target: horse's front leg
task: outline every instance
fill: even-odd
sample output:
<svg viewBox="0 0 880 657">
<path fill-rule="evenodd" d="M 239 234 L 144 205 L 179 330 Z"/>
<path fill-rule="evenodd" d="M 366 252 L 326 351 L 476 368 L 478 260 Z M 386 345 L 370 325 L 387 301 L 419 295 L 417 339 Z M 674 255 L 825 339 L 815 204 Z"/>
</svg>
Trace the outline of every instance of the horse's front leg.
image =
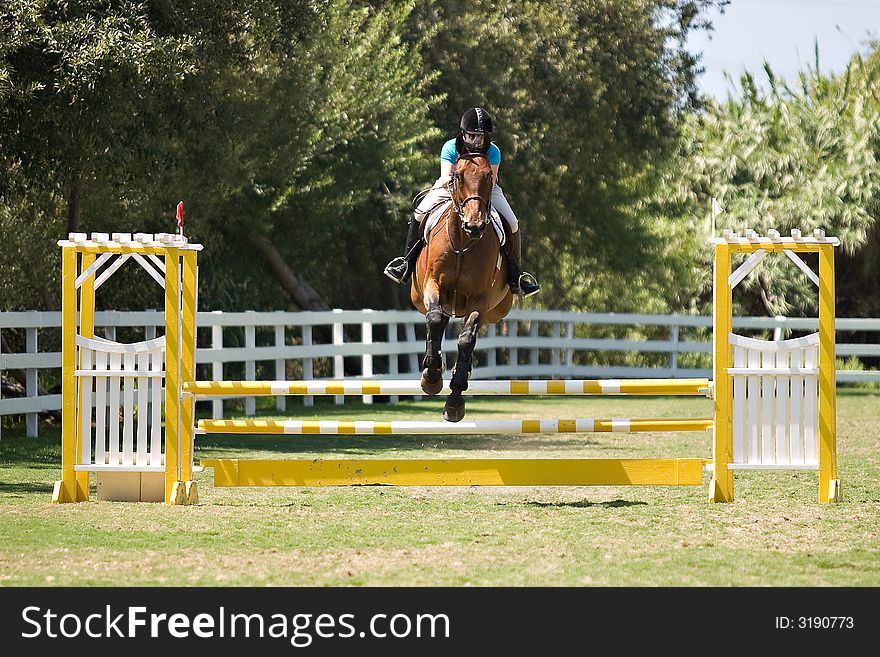
<svg viewBox="0 0 880 657">
<path fill-rule="evenodd" d="M 427 395 L 437 395 L 443 387 L 443 366 L 442 343 L 444 332 L 450 318 L 442 313 L 439 296 L 439 289 L 435 281 L 431 280 L 426 284 L 425 294 L 426 320 L 426 353 L 422 363 L 421 388 Z"/>
<path fill-rule="evenodd" d="M 450 384 L 451 392 L 447 399 L 444 410 L 444 417 L 448 422 L 459 422 L 465 415 L 465 403 L 462 392 L 468 388 L 468 381 L 472 368 L 472 357 L 476 342 L 477 333 L 480 327 L 481 312 L 474 311 L 466 319 L 458 340 L 458 356 L 454 367 Z"/>
</svg>

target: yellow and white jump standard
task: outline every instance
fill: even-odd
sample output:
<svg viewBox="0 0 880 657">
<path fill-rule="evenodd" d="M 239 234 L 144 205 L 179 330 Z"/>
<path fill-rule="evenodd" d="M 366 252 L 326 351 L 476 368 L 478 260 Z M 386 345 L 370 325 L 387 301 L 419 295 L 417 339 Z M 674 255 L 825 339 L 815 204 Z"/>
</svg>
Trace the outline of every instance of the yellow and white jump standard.
<svg viewBox="0 0 880 657">
<path fill-rule="evenodd" d="M 96 472 L 98 498 L 128 501 L 165 501 L 172 504 L 190 504 L 199 499 L 193 478 L 192 431 L 193 399 L 181 396 L 181 382 L 194 379 L 196 284 L 196 256 L 202 245 L 188 243 L 185 237 L 176 234 L 76 233 L 59 242 L 62 254 L 62 474 L 54 486 L 53 501 L 59 503 L 89 500 L 89 472 Z M 139 264 L 165 291 L 165 336 L 132 344 L 124 344 L 94 336 L 95 291 L 129 259 Z M 164 442 L 162 409 L 164 403 Z"/>
<path fill-rule="evenodd" d="M 213 459 L 201 463 L 214 469 L 215 486 L 306 486 L 376 484 L 437 486 L 474 485 L 701 485 L 704 468 L 711 470 L 710 501 L 733 501 L 733 472 L 738 469 L 818 469 L 821 502 L 838 501 L 841 489 L 836 472 L 833 249 L 840 242 L 817 231 L 810 238 L 793 229 L 791 236 L 726 233 L 715 241 L 714 386 L 706 379 L 472 381 L 467 395 L 714 395 L 714 418 L 613 418 L 480 420 L 451 423 L 443 421 L 205 420 L 192 424 L 195 398 L 267 395 L 422 395 L 418 381 L 194 381 L 197 255 L 201 247 L 175 235 L 75 234 L 63 242 L 63 377 L 62 478 L 55 486 L 53 502 L 88 500 L 88 472 L 98 472 L 98 499 L 163 500 L 170 504 L 191 504 L 199 501 L 193 474 L 193 441 L 196 434 L 486 434 L 713 431 L 713 458 L 637 459 L 272 460 Z M 732 334 L 732 290 L 770 252 L 785 253 L 819 288 L 819 332 L 784 342 L 756 340 Z M 165 336 L 127 346 L 94 336 L 95 290 L 127 259 L 135 259 L 165 290 Z M 796 254 L 819 253 L 818 277 Z M 750 256 L 733 272 L 731 257 L 740 252 Z M 161 451 L 161 406 L 165 405 L 165 451 Z"/>
<path fill-rule="evenodd" d="M 790 237 L 782 237 L 776 230 L 762 237 L 750 230 L 743 238 L 728 230 L 715 241 L 713 338 L 715 399 L 714 410 L 715 419 L 710 500 L 716 502 L 732 501 L 734 496 L 733 471 L 749 469 L 768 470 L 819 470 L 819 498 L 821 502 L 839 501 L 841 495 L 836 458 L 835 307 L 834 250 L 840 241 L 817 229 L 811 237 L 804 237 L 794 228 Z M 801 338 L 779 341 L 754 340 L 732 333 L 732 291 L 760 262 L 768 253 L 784 253 L 818 288 L 818 332 Z M 798 253 L 818 253 L 818 275 L 799 257 Z M 731 259 L 734 254 L 750 254 L 738 268 L 732 272 Z"/>
</svg>

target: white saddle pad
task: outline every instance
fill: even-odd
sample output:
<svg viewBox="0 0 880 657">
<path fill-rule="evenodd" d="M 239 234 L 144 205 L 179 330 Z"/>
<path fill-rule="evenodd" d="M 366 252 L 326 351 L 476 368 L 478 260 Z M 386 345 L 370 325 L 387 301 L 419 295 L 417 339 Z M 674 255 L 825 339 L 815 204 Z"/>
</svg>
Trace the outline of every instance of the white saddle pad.
<svg viewBox="0 0 880 657">
<path fill-rule="evenodd" d="M 427 237 L 438 222 L 447 208 L 451 205 L 452 201 L 448 200 L 434 208 L 425 219 L 425 226 L 424 235 Z M 504 229 L 503 220 L 493 206 L 490 210 L 490 222 L 502 246 L 506 243 L 506 235 Z"/>
</svg>

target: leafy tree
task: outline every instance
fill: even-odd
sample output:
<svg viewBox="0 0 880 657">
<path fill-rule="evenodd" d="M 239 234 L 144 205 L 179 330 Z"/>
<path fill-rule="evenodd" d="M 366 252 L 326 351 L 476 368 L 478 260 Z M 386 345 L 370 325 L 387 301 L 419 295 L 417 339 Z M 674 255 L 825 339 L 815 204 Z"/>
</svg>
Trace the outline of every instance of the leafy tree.
<svg viewBox="0 0 880 657">
<path fill-rule="evenodd" d="M 764 234 L 773 227 L 786 235 L 793 227 L 809 232 L 818 227 L 842 239 L 842 253 L 838 290 L 840 313 L 857 315 L 880 311 L 877 252 L 878 234 L 877 218 L 880 207 L 880 173 L 877 166 L 880 141 L 880 69 L 876 52 L 866 60 L 857 56 L 842 75 L 821 75 L 817 65 L 802 72 L 797 87 L 790 87 L 766 65 L 767 86 L 762 87 L 749 72 L 741 77 L 742 96 L 687 117 L 678 161 L 670 168 L 659 202 L 647 211 L 667 219 L 670 270 L 687 275 L 688 261 L 701 263 L 699 270 L 691 270 L 686 297 L 702 298 L 704 305 L 711 301 L 709 233 L 706 219 L 713 196 L 727 209 L 718 219 L 718 231 L 729 227 L 742 232 L 747 226 Z M 743 283 L 745 312 L 757 314 L 785 314 L 807 310 L 815 312 L 816 293 L 811 284 L 785 259 L 768 259 Z"/>
<path fill-rule="evenodd" d="M 598 310 L 643 308 L 649 294 L 640 296 L 632 282 L 660 257 L 652 243 L 652 219 L 637 211 L 637 203 L 652 193 L 677 143 L 681 112 L 698 104 L 694 85 L 699 63 L 683 45 L 690 30 L 707 28 L 702 12 L 714 2 L 562 0 L 552 3 L 523 0 L 456 2 L 420 1 L 411 21 L 411 35 L 425 39 L 423 53 L 429 70 L 440 72 L 430 89 L 447 97 L 431 114 L 451 137 L 466 106 L 484 105 L 495 117 L 497 141 L 503 150 L 500 181 L 522 223 L 526 266 L 538 273 L 545 288 L 537 302 L 547 306 Z M 436 159 L 440 140 L 433 146 Z"/>
<path fill-rule="evenodd" d="M 363 266 L 363 244 L 373 245 L 389 235 L 381 218 L 411 195 L 410 182 L 424 178 L 425 157 L 416 146 L 435 135 L 425 114 L 433 98 L 421 92 L 424 76 L 417 56 L 397 35 L 412 6 L 405 2 L 374 12 L 340 0 L 231 2 L 125 2 L 21 0 L 0 14 L 0 131 L 9 136 L 0 146 L 0 167 L 9 176 L 3 181 L 0 217 L 5 226 L 20 226 L 26 215 L 43 227 L 38 233 L 61 236 L 69 230 L 169 231 L 176 200 L 186 200 L 189 235 L 210 245 L 202 264 L 203 304 L 228 308 L 325 307 L 325 302 L 300 272 L 317 276 L 326 296 L 345 303 L 370 305 L 388 291 L 377 262 L 392 249 L 377 249 L 369 285 L 351 284 L 364 278 L 342 257 L 334 257 L 335 272 L 326 266 L 328 253 L 351 254 L 356 267 Z M 26 272 L 21 258 L 17 274 L 4 272 L 4 280 L 33 280 L 27 287 L 57 289 L 57 246 L 42 240 L 28 261 L 44 263 L 39 272 Z M 123 281 L 110 296 L 108 305 L 124 308 L 139 296 Z"/>
<path fill-rule="evenodd" d="M 293 269 L 305 273 L 325 297 L 344 307 L 382 306 L 390 284 L 380 272 L 388 255 L 398 249 L 401 236 L 393 215 L 406 209 L 419 181 L 425 178 L 429 161 L 418 146 L 437 134 L 426 115 L 433 98 L 425 92 L 419 55 L 400 40 L 399 33 L 411 7 L 405 4 L 387 10 L 353 9 L 346 2 L 334 1 L 325 8 L 324 21 L 296 53 L 296 61 L 279 63 L 277 72 L 255 83 L 263 86 L 253 97 L 272 99 L 256 107 L 244 106 L 231 110 L 249 118 L 243 133 L 237 135 L 239 173 L 220 195 L 208 184 L 205 200 L 213 228 L 218 228 L 228 244 L 239 246 L 242 239 L 264 259 L 300 307 L 322 307 L 315 294 L 297 298 Z"/>
<path fill-rule="evenodd" d="M 52 308 L 57 297 L 57 239 L 80 228 L 83 201 L 98 182 L 152 157 L 155 142 L 151 122 L 157 101 L 175 78 L 189 70 L 184 58 L 192 43 L 178 37 L 163 38 L 152 29 L 142 5 L 129 2 L 14 0 L 0 10 L 0 179 L 0 223 L 4 234 L 16 236 L 2 245 L 4 302 L 6 308 L 33 308 L 37 298 L 45 308 Z"/>
<path fill-rule="evenodd" d="M 0 16 L 3 38 L 0 47 L 0 95 L 0 126 L 4 135 L 1 152 L 7 167 L 19 167 L 30 185 L 41 182 L 46 191 L 60 194 L 67 205 L 67 231 L 78 231 L 85 188 L 93 179 L 103 177 L 146 157 L 153 151 L 153 119 L 157 114 L 157 105 L 169 88 L 169 81 L 193 70 L 185 58 L 193 43 L 185 38 L 159 35 L 150 23 L 144 3 L 85 0 L 78 2 L 13 1 Z"/>
</svg>

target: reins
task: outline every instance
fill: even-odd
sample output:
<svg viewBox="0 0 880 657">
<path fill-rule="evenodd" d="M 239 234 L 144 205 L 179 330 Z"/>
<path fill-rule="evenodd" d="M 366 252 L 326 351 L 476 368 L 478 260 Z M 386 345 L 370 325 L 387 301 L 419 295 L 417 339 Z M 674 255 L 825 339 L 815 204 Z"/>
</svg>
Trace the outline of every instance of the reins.
<svg viewBox="0 0 880 657">
<path fill-rule="evenodd" d="M 488 224 L 489 220 L 489 212 L 490 202 L 479 195 L 471 195 L 458 202 L 456 200 L 456 193 L 459 176 L 459 171 L 453 171 L 447 186 L 452 202 L 451 208 L 458 219 L 461 226 L 464 225 L 463 207 L 469 202 L 475 200 L 478 202 L 483 221 Z M 449 226 L 451 215 L 447 213 L 446 218 L 446 233 L 448 242 L 454 253 L 460 255 L 466 253 L 473 245 L 481 240 L 485 231 L 481 232 L 477 237 L 472 237 L 468 232 L 468 238 L 463 247 L 457 248 L 454 243 Z"/>
</svg>

